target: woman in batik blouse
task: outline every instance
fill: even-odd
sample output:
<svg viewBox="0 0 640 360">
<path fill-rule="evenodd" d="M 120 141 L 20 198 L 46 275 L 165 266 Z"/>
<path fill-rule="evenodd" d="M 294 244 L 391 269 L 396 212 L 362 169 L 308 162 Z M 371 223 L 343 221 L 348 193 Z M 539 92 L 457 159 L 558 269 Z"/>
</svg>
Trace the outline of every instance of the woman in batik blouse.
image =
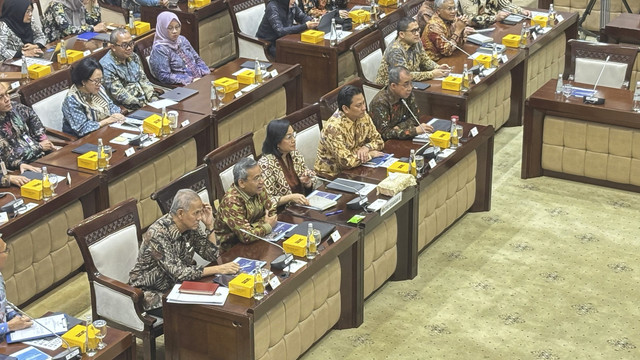
<svg viewBox="0 0 640 360">
<path fill-rule="evenodd" d="M 162 12 L 157 16 L 156 31 L 152 51 L 149 60 L 150 71 L 161 83 L 186 85 L 201 77 L 210 73 L 210 69 L 200 57 L 185 37 L 181 35 L 181 22 L 175 14 L 170 12 Z"/>
<path fill-rule="evenodd" d="M 0 61 L 24 56 L 33 57 L 42 55 L 46 42 L 46 38 L 39 26 L 31 21 L 32 20 L 33 6 L 30 0 L 5 0 L 2 6 L 2 14 L 0 17 Z"/>
<path fill-rule="evenodd" d="M 75 35 L 87 32 L 106 32 L 105 24 L 101 22 L 101 15 L 99 6 L 97 0 L 53 0 L 45 11 L 43 19 L 43 28 L 49 42 L 53 42 L 70 35 Z"/>
<path fill-rule="evenodd" d="M 296 135 L 288 120 L 281 119 L 271 121 L 266 130 L 267 134 L 262 149 L 262 156 L 258 162 L 262 170 L 262 176 L 264 180 L 264 185 L 273 202 L 276 202 L 278 206 L 290 203 L 308 205 L 308 201 L 305 196 L 313 187 L 315 180 L 315 172 L 306 167 L 303 156 L 296 149 Z"/>
</svg>

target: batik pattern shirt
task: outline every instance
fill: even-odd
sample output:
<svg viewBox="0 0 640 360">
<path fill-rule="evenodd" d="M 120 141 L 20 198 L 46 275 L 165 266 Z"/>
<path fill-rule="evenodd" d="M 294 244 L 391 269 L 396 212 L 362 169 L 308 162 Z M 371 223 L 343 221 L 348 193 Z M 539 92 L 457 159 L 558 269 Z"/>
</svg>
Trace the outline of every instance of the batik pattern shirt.
<svg viewBox="0 0 640 360">
<path fill-rule="evenodd" d="M 496 15 L 499 11 L 504 9 L 510 12 L 518 14 L 522 14 L 523 10 L 521 7 L 515 5 L 509 0 L 459 0 L 459 4 L 460 12 L 464 15 L 471 17 L 471 23 L 474 27 L 481 28 L 485 28 L 496 22 Z"/>
<path fill-rule="evenodd" d="M 77 137 L 81 137 L 100 128 L 99 122 L 107 118 L 116 113 L 120 113 L 120 108 L 112 102 L 102 86 L 97 94 L 89 94 L 80 92 L 75 84 L 70 88 L 62 105 L 63 121 L 63 131 Z"/>
<path fill-rule="evenodd" d="M 436 61 L 443 57 L 450 56 L 457 50 L 456 46 L 460 47 L 466 42 L 466 36 L 464 30 L 461 32 L 461 36 L 455 32 L 455 26 L 451 23 L 447 23 L 436 14 L 431 19 L 424 32 L 422 38 L 423 45 L 426 52 L 430 58 Z"/>
<path fill-rule="evenodd" d="M 93 6 L 90 12 L 85 8 L 83 9 L 85 16 L 85 24 L 78 26 L 72 25 L 71 21 L 65 11 L 65 7 L 62 3 L 56 2 L 52 2 L 48 7 L 45 12 L 42 20 L 44 32 L 49 42 L 53 42 L 70 35 L 74 35 L 93 31 L 93 25 L 96 25 L 101 22 L 100 6 Z"/>
<path fill-rule="evenodd" d="M 22 49 L 25 44 L 22 41 L 4 22 L 0 21 L 0 61 L 4 61 L 8 59 L 19 58 L 22 56 Z M 43 47 L 47 44 L 46 38 L 39 25 L 32 21 L 31 24 L 33 31 L 34 43 Z"/>
<path fill-rule="evenodd" d="M 268 212 L 270 216 L 275 214 L 277 204 L 273 202 L 265 189 L 256 195 L 250 196 L 240 189 L 234 184 L 228 190 L 221 201 L 218 210 L 218 215 L 214 222 L 214 231 L 223 251 L 228 250 L 238 242 L 249 243 L 255 241 L 256 239 L 240 231 L 242 229 L 258 236 L 264 236 L 272 232 L 272 227 L 264 221 L 265 214 Z"/>
<path fill-rule="evenodd" d="M 431 70 L 435 69 L 438 65 L 430 58 L 424 50 L 421 42 L 411 45 L 404 42 L 399 38 L 396 38 L 385 51 L 382 62 L 377 74 L 376 83 L 383 86 L 388 85 L 389 73 L 389 69 L 398 66 L 403 66 L 410 71 L 414 81 L 428 80 L 433 78 L 433 74 Z"/>
<path fill-rule="evenodd" d="M 4 341 L 5 335 L 9 332 L 8 321 L 18 315 L 16 311 L 7 304 L 5 284 L 4 279 L 0 272 L 0 343 Z"/>
<path fill-rule="evenodd" d="M 184 36 L 179 36 L 178 41 L 179 47 L 177 51 L 174 50 L 165 45 L 154 45 L 149 60 L 149 64 L 151 72 L 160 82 L 168 84 L 177 84 L 186 85 L 191 83 L 196 78 L 200 78 L 210 73 L 210 70 L 206 64 L 200 57 L 189 42 Z"/>
<path fill-rule="evenodd" d="M 45 155 L 45 153 L 39 143 L 47 139 L 45 129 L 37 115 L 31 108 L 16 102 L 12 102 L 12 110 L 5 113 L 0 113 L 0 159 L 5 162 L 8 169 L 17 170 L 22 163 L 29 163 Z"/>
<path fill-rule="evenodd" d="M 155 309 L 162 306 L 162 294 L 169 290 L 177 283 L 188 280 L 196 280 L 201 279 L 204 267 L 196 264 L 193 259 L 194 253 L 198 253 L 203 259 L 213 262 L 217 260 L 218 254 L 218 247 L 208 239 L 208 234 L 200 230 L 187 230 L 182 234 L 174 222 L 171 214 L 165 214 L 151 225 L 143 237 L 138 256 L 137 262 L 130 272 L 129 284 L 140 289 L 144 292 L 144 299 L 143 304 L 145 310 Z"/>
<path fill-rule="evenodd" d="M 420 29 L 421 34 L 422 34 L 427 24 L 431 18 L 435 14 L 434 7 L 435 9 L 434 0 L 425 0 L 422 4 L 416 16 L 417 21 Z"/>
<path fill-rule="evenodd" d="M 393 139 L 410 139 L 417 135 L 416 128 L 417 125 L 411 114 L 406 107 L 402 104 L 401 99 L 391 92 L 387 87 L 378 92 L 371 102 L 370 107 L 370 112 L 372 120 L 375 125 L 377 130 L 381 135 L 384 140 Z M 405 101 L 415 115 L 419 117 L 418 109 L 414 99 L 413 92 Z"/>
<path fill-rule="evenodd" d="M 276 156 L 272 154 L 263 154 L 258 163 L 262 170 L 262 176 L 264 180 L 265 187 L 268 193 L 272 198 L 272 202 L 278 203 L 281 197 L 287 195 L 292 194 L 292 190 L 288 183 L 283 170 Z M 298 178 L 305 176 L 310 177 L 315 177 L 315 172 L 307 168 L 304 161 L 304 157 L 297 151 L 293 151 L 287 156 L 291 157 L 293 164 L 293 169 Z"/>
<path fill-rule="evenodd" d="M 376 150 L 380 151 L 384 148 L 384 143 L 368 113 L 355 121 L 349 119 L 341 110 L 337 110 L 327 121 L 323 128 L 318 147 L 317 156 L 314 167 L 316 173 L 322 174 L 332 177 L 340 173 L 342 170 L 356 167 L 362 164 L 357 155 L 357 150 L 365 145 L 371 150 Z"/>
<path fill-rule="evenodd" d="M 153 86 L 144 73 L 142 64 L 138 55 L 134 53 L 124 61 L 118 60 L 110 50 L 100 61 L 103 68 L 103 84 L 108 93 L 116 104 L 121 105 L 130 110 L 135 110 L 157 99 L 154 95 L 154 90 Z"/>
</svg>

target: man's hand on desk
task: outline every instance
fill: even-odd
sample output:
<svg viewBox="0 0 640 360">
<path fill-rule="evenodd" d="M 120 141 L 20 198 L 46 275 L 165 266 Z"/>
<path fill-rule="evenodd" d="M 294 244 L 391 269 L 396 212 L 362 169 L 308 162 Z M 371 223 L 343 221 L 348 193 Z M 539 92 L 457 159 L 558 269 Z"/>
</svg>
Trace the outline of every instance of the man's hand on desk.
<svg viewBox="0 0 640 360">
<path fill-rule="evenodd" d="M 8 174 L 10 183 L 19 187 L 29 182 L 31 180 L 30 179 L 24 176 L 18 175 L 9 175 Z"/>
<path fill-rule="evenodd" d="M 50 140 L 45 140 L 39 143 L 43 151 L 51 151 L 55 150 L 55 146 L 53 144 Z"/>
<path fill-rule="evenodd" d="M 349 15 L 347 10 L 339 10 L 339 16 L 344 19 L 349 18 Z"/>
<path fill-rule="evenodd" d="M 319 23 L 318 21 L 307 21 L 306 24 L 308 29 L 316 29 Z"/>
<path fill-rule="evenodd" d="M 417 134 L 422 134 L 426 132 L 430 132 L 432 133 L 434 129 L 433 128 L 431 125 L 425 124 L 421 124 L 421 126 L 416 126 L 416 130 Z"/>
<path fill-rule="evenodd" d="M 93 26 L 93 31 L 101 33 L 106 32 L 106 25 L 102 22 L 99 23 Z"/>
<path fill-rule="evenodd" d="M 21 163 L 23 164 L 20 164 L 20 172 L 21 174 L 25 172 L 26 171 L 31 171 L 39 173 L 41 172 L 41 168 L 37 167 L 25 163 Z"/>
<path fill-rule="evenodd" d="M 504 11 L 500 10 L 496 15 L 496 22 L 499 22 L 505 19 L 509 14 L 509 12 Z"/>
<path fill-rule="evenodd" d="M 370 150 L 368 155 L 369 159 L 366 161 L 368 161 L 374 158 L 379 157 L 384 155 L 384 153 L 380 151 L 372 150 Z"/>
<path fill-rule="evenodd" d="M 10 331 L 13 331 L 27 328 L 31 326 L 32 322 L 28 317 L 20 315 L 18 315 L 6 323 L 7 324 Z"/>
<path fill-rule="evenodd" d="M 433 78 L 442 78 L 448 76 L 448 75 L 450 72 L 450 70 L 448 69 L 437 68 L 432 71 Z"/>
<path fill-rule="evenodd" d="M 268 224 L 273 228 L 276 226 L 277 222 L 277 214 L 275 214 L 271 216 L 269 216 L 268 212 L 265 214 L 264 221 Z"/>
<path fill-rule="evenodd" d="M 361 162 L 364 163 L 370 160 L 369 156 L 370 148 L 365 146 L 362 146 L 362 147 L 358 149 L 356 154 Z"/>
<path fill-rule="evenodd" d="M 291 202 L 296 204 L 305 205 L 309 205 L 308 199 L 302 194 L 294 193 L 287 195 L 284 196 L 285 203 Z"/>
<path fill-rule="evenodd" d="M 33 44 L 25 44 L 22 49 L 22 53 L 24 56 L 31 57 L 37 57 L 43 55 L 43 52 L 37 45 Z"/>
<path fill-rule="evenodd" d="M 216 274 L 236 274 L 239 270 L 239 265 L 233 262 L 229 262 L 221 265 L 208 266 L 203 269 L 202 276 L 210 276 Z"/>
</svg>

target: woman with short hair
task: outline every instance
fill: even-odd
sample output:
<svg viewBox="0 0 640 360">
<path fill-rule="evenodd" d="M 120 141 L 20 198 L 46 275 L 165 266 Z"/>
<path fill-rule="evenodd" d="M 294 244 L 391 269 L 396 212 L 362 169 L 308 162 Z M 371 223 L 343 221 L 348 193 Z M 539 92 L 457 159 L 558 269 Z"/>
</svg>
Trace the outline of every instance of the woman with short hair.
<svg viewBox="0 0 640 360">
<path fill-rule="evenodd" d="M 117 122 L 123 122 L 125 118 L 120 112 L 120 108 L 112 102 L 102 86 L 102 78 L 103 76 L 102 67 L 98 61 L 93 58 L 89 57 L 81 60 L 72 67 L 71 72 L 71 76 L 73 84 L 70 88 L 64 101 L 62 106 L 63 118 L 63 131 L 77 137 L 81 137 L 104 126 Z"/>
</svg>

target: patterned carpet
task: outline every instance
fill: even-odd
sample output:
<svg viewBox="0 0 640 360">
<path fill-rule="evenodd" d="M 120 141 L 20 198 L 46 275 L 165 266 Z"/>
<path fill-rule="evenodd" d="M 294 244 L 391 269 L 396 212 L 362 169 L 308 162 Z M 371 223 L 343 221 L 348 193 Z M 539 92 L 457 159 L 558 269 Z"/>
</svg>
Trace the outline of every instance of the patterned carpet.
<svg viewBox="0 0 640 360">
<path fill-rule="evenodd" d="M 365 323 L 357 329 L 332 331 L 306 353 L 301 359 L 640 359 L 638 332 L 640 310 L 637 304 L 640 279 L 640 226 L 637 220 L 640 198 L 637 194 L 549 178 L 520 180 L 520 163 L 522 127 L 501 129 L 496 138 L 492 208 L 490 212 L 467 214 L 419 256 L 419 275 L 410 281 L 388 283 L 365 302 Z"/>
</svg>

